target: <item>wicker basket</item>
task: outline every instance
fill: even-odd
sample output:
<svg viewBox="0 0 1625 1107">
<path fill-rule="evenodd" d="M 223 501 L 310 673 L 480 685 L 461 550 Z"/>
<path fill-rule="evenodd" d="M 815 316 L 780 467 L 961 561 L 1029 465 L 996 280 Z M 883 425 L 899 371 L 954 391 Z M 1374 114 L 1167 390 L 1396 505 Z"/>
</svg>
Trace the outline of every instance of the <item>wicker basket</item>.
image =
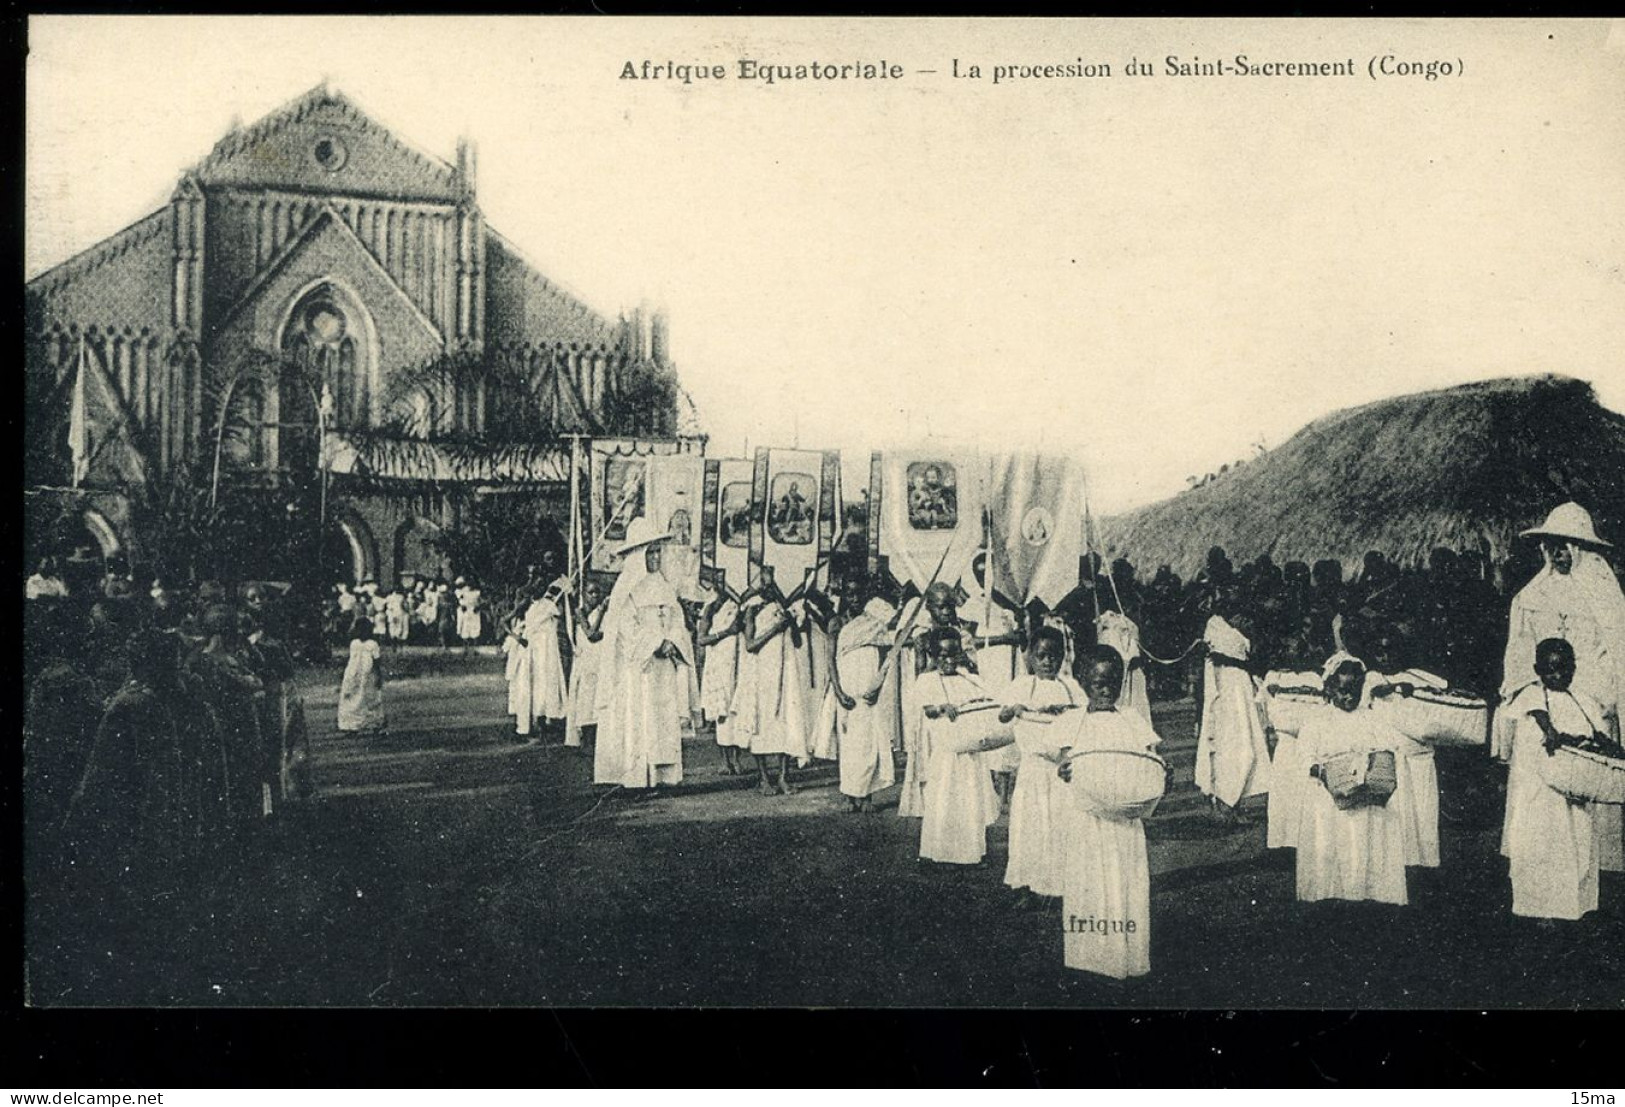
<svg viewBox="0 0 1625 1107">
<path fill-rule="evenodd" d="M 1397 788 L 1397 762 L 1394 752 L 1387 750 L 1336 755 L 1317 767 L 1319 777 L 1338 807 L 1345 810 L 1366 806 L 1385 806 Z"/>
<path fill-rule="evenodd" d="M 1569 746 L 1562 746 L 1550 755 L 1540 759 L 1542 777 L 1549 786 L 1572 800 L 1613 804 L 1625 804 L 1625 760 L 1619 759 Z"/>
<path fill-rule="evenodd" d="M 1487 746 L 1490 730 L 1490 712 L 1488 704 L 1480 699 L 1446 695 L 1427 689 L 1418 689 L 1410 696 L 1392 695 L 1378 699 L 1374 705 L 1395 728 L 1413 740 L 1433 745 L 1469 747 Z"/>
<path fill-rule="evenodd" d="M 1167 764 L 1156 755 L 1125 750 L 1091 750 L 1073 754 L 1069 759 L 1073 767 L 1073 782 L 1084 807 L 1092 813 L 1104 818 L 1121 821 L 1147 818 L 1154 812 L 1166 792 L 1168 780 Z"/>
</svg>

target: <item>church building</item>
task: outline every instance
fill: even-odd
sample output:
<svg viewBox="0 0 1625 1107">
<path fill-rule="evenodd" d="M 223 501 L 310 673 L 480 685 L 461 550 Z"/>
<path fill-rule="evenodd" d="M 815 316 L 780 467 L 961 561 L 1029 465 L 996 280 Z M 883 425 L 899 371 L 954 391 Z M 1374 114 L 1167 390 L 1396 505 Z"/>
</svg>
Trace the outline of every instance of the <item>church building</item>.
<svg viewBox="0 0 1625 1107">
<path fill-rule="evenodd" d="M 584 305 L 526 262 L 517 247 L 487 225 L 477 202 L 475 152 L 464 140 L 450 163 L 416 150 L 323 84 L 248 127 L 233 127 L 198 164 L 183 172 L 167 204 L 26 284 L 29 513 L 76 511 L 100 551 L 147 565 L 164 561 L 162 536 L 178 497 L 212 503 L 247 488 L 309 525 L 320 511 L 329 578 L 384 579 L 446 571 L 444 551 L 432 540 L 476 498 L 527 490 L 563 521 L 571 435 L 670 436 L 694 431 L 694 414 L 670 364 L 664 317 L 639 310 L 611 319 Z M 321 501 L 314 506 L 280 490 L 316 487 Z M 283 568 L 267 564 L 243 573 L 273 576 Z"/>
</svg>

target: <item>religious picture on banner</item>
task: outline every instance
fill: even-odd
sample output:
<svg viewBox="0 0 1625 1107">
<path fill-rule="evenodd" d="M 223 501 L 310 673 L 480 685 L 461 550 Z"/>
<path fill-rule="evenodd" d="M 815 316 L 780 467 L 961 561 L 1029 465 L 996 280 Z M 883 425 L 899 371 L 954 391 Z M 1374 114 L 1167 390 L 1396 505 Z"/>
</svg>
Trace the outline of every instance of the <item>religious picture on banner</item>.
<svg viewBox="0 0 1625 1107">
<path fill-rule="evenodd" d="M 751 510 L 752 506 L 752 489 L 749 481 L 737 481 L 724 485 L 721 491 L 720 510 L 720 530 L 722 544 L 734 548 L 748 548 Z"/>
<path fill-rule="evenodd" d="M 676 546 L 685 547 L 692 545 L 693 537 L 692 522 L 690 512 L 683 508 L 677 508 L 672 512 L 668 523 L 667 532 Z"/>
<path fill-rule="evenodd" d="M 918 530 L 952 530 L 958 526 L 958 507 L 957 476 L 954 466 L 948 462 L 922 461 L 909 464 L 907 468 L 908 500 L 908 516 L 911 527 Z"/>
<path fill-rule="evenodd" d="M 818 482 L 809 474 L 794 472 L 780 472 L 775 475 L 772 486 L 772 497 L 767 519 L 769 534 L 776 543 L 788 545 L 805 545 L 813 542 L 817 507 Z"/>
<path fill-rule="evenodd" d="M 630 520 L 644 516 L 646 461 L 638 458 L 609 457 L 605 465 L 604 512 L 616 512 L 605 526 L 604 534 L 609 541 L 624 540 Z"/>
</svg>

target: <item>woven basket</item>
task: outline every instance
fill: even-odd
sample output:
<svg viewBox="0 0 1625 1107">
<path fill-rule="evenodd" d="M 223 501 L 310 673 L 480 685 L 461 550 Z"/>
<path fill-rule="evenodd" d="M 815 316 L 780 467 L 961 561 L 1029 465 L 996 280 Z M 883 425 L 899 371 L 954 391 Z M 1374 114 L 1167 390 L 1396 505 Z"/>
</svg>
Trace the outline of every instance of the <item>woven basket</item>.
<svg viewBox="0 0 1625 1107">
<path fill-rule="evenodd" d="M 1397 764 L 1395 754 L 1387 749 L 1367 752 L 1336 755 L 1319 766 L 1321 780 L 1338 807 L 1345 810 L 1366 806 L 1385 806 L 1397 788 Z"/>
<path fill-rule="evenodd" d="M 1549 786 L 1569 798 L 1578 801 L 1625 805 L 1625 761 L 1565 745 L 1540 761 L 1542 777 Z"/>
<path fill-rule="evenodd" d="M 1489 740 L 1490 714 L 1488 703 L 1480 699 L 1442 695 L 1429 690 L 1418 689 L 1409 697 L 1394 695 L 1378 699 L 1376 705 L 1383 717 L 1405 735 L 1415 741 L 1436 745 L 1471 747 L 1484 747 Z"/>
<path fill-rule="evenodd" d="M 1095 815 L 1118 821 L 1148 818 L 1156 809 L 1167 790 L 1168 772 L 1166 763 L 1155 755 L 1124 750 L 1093 750 L 1072 754 L 1073 782 L 1085 808 Z"/>
</svg>

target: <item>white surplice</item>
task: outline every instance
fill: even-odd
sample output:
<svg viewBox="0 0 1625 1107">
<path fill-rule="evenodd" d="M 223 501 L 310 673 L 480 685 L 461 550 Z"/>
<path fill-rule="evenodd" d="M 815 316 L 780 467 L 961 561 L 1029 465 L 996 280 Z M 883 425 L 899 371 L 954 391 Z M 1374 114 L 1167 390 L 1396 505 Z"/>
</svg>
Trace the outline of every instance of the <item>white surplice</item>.
<svg viewBox="0 0 1625 1107">
<path fill-rule="evenodd" d="M 1369 900 L 1402 905 L 1407 903 L 1404 843 L 1405 810 L 1396 793 L 1386 804 L 1340 809 L 1322 782 L 1313 779 L 1303 790 L 1297 844 L 1296 898 L 1308 902 L 1326 899 Z M 1329 704 L 1308 713 L 1297 739 L 1304 770 L 1342 753 L 1364 754 L 1381 749 L 1398 752 L 1408 740 L 1370 710 L 1344 711 Z"/>
<path fill-rule="evenodd" d="M 714 723 L 717 744 L 724 747 L 749 748 L 748 736 L 740 735 L 733 721 L 732 705 L 739 676 L 742 634 L 736 632 L 705 648 L 700 697 L 702 712 L 705 718 Z M 725 599 L 711 616 L 712 630 L 730 625 L 739 615 L 739 606 L 733 599 Z"/>
<path fill-rule="evenodd" d="M 592 612 L 575 619 L 572 663 L 570 671 L 566 711 L 565 745 L 579 748 L 583 743 L 583 730 L 597 721 L 598 678 L 605 646 L 604 641 L 592 642 L 588 634 L 589 629 L 597 629 L 599 622 Z"/>
<path fill-rule="evenodd" d="M 1544 733 L 1530 713 L 1544 710 L 1559 733 L 1588 734 L 1600 726 L 1601 706 L 1581 692 L 1550 692 L 1541 685 L 1527 686 L 1503 709 L 1514 725 L 1502 845 L 1502 852 L 1509 858 L 1514 915 L 1575 920 L 1598 907 L 1599 846 L 1595 826 L 1595 811 L 1616 805 L 1573 803 L 1546 783 L 1544 772 L 1551 756 L 1544 750 Z"/>
<path fill-rule="evenodd" d="M 1265 727 L 1256 699 L 1257 683 L 1250 673 L 1230 665 L 1217 665 L 1210 658 L 1204 665 L 1204 695 L 1195 769 L 1195 783 L 1200 791 L 1234 807 L 1246 797 L 1268 792 L 1271 766 Z M 1213 651 L 1238 660 L 1248 659 L 1252 643 L 1221 617 L 1211 616 L 1203 636 Z"/>
<path fill-rule="evenodd" d="M 557 602 L 540 596 L 528 606 L 524 618 L 524 631 L 531 657 L 531 707 L 533 719 L 563 720 L 567 714 L 566 695 L 567 689 L 558 633 L 558 625 L 561 612 Z"/>
<path fill-rule="evenodd" d="M 1039 715 L 1029 718 L 1018 716 L 1011 725 L 1020 759 L 1010 805 L 1008 861 L 1003 882 L 1013 888 L 1028 888 L 1038 895 L 1057 896 L 1063 894 L 1065 837 L 1061 807 L 1066 801 L 1056 770 L 1057 735 L 1069 732 L 1052 721 L 1050 716 Z M 1087 699 L 1078 684 L 1065 673 L 1049 680 L 1030 674 L 1011 682 L 1003 700 L 1008 704 L 1036 708 L 1069 704 L 1081 709 Z"/>
<path fill-rule="evenodd" d="M 1149 866 L 1143 823 L 1138 819 L 1123 820 L 1100 815 L 1087 797 L 1081 782 L 1085 773 L 1111 772 L 1110 759 L 1089 758 L 1073 764 L 1071 785 L 1062 784 L 1058 795 L 1065 842 L 1062 915 L 1065 967 L 1121 980 L 1150 972 L 1150 911 Z M 1082 710 L 1061 715 L 1055 740 L 1080 752 L 1087 750 L 1119 750 L 1136 753 L 1152 753 L 1161 740 L 1139 712 L 1117 710 L 1094 712 Z"/>
<path fill-rule="evenodd" d="M 1440 865 L 1439 826 L 1439 794 L 1436 761 L 1432 746 L 1402 736 L 1396 748 L 1396 791 L 1389 804 L 1397 804 L 1403 816 L 1405 865 L 1436 868 Z M 1369 708 L 1381 702 L 1372 695 L 1381 685 L 1406 683 L 1419 687 L 1441 690 L 1448 687 L 1447 680 L 1422 670 L 1409 670 L 1394 674 L 1379 674 L 1367 671 L 1361 701 Z M 1389 693 L 1389 700 L 1398 694 Z"/>
<path fill-rule="evenodd" d="M 995 699 L 983 682 L 962 672 L 946 677 L 932 670 L 919 675 L 911 690 L 915 707 L 923 721 L 921 733 L 924 773 L 920 858 L 952 864 L 977 864 L 986 856 L 986 829 L 999 818 L 999 801 L 982 754 L 974 752 L 980 741 L 1001 728 L 996 709 L 971 712 L 951 721 L 942 715 L 935 719 L 924 718 L 925 706 L 951 704 L 959 709 L 980 698 Z"/>
<path fill-rule="evenodd" d="M 843 689 L 856 703 L 850 711 L 837 704 L 833 684 L 826 694 L 826 703 L 833 705 L 840 792 L 848 797 L 866 798 L 894 784 L 895 770 L 891 742 L 892 730 L 886 717 L 896 709 L 882 695 L 872 707 L 862 697 L 881 675 L 883 650 L 892 642 L 887 626 L 895 611 L 882 600 L 872 599 L 865 608 L 838 631 L 834 645 Z"/>
</svg>

